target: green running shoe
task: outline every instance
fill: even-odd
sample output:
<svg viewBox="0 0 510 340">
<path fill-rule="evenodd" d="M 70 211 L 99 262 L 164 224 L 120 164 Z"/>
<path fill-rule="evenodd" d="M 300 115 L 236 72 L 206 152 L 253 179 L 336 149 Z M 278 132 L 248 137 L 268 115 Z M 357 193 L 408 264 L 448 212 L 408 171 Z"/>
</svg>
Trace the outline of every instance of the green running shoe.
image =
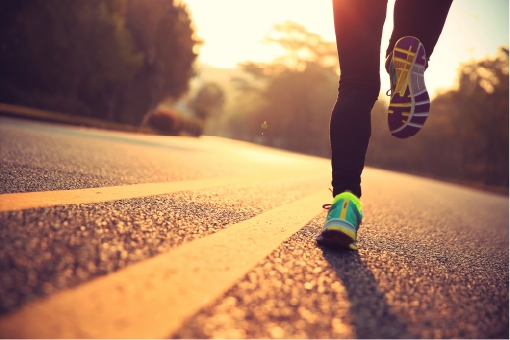
<svg viewBox="0 0 510 340">
<path fill-rule="evenodd" d="M 316 239 L 317 243 L 329 246 L 354 250 L 358 250 L 357 241 L 357 232 L 362 222 L 362 216 L 361 203 L 356 196 L 349 192 L 343 192 L 335 197 L 332 204 L 324 204 L 322 208 L 329 209 L 325 224 L 320 235 Z"/>
</svg>

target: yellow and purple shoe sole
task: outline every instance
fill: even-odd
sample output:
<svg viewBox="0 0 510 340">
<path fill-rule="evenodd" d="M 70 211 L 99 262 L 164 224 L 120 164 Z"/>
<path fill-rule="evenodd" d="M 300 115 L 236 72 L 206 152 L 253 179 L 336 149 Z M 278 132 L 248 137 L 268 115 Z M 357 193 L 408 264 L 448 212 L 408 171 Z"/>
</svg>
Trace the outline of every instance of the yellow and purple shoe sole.
<svg viewBox="0 0 510 340">
<path fill-rule="evenodd" d="M 414 135 L 420 131 L 428 116 L 430 108 L 430 99 L 424 81 L 424 74 L 427 62 L 425 51 L 423 44 L 416 38 L 408 36 L 398 40 L 393 51 L 393 66 L 392 71 L 396 73 L 391 75 L 395 82 L 395 88 L 392 94 L 388 110 L 388 123 L 391 134 L 396 137 L 401 138 L 406 138 Z"/>
</svg>

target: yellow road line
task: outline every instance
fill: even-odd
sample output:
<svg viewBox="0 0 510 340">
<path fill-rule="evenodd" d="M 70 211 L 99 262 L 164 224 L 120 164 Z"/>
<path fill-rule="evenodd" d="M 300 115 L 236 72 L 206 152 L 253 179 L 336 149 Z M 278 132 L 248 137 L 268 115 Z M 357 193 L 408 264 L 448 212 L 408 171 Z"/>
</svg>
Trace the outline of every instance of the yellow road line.
<svg viewBox="0 0 510 340">
<path fill-rule="evenodd" d="M 211 303 L 267 256 L 285 240 L 300 229 L 321 211 L 321 204 L 331 199 L 329 191 L 322 190 L 295 202 L 281 206 L 208 236 L 183 245 L 169 252 L 130 266 L 123 270 L 91 281 L 75 288 L 57 293 L 47 298 L 30 304 L 13 313 L 0 318 L 0 333 L 3 338 L 155 338 L 171 336 L 187 318 L 193 315 L 206 305 Z"/>
<path fill-rule="evenodd" d="M 196 190 L 212 187 L 236 184 L 243 184 L 281 178 L 285 178 L 296 175 L 301 176 L 309 172 L 291 173 L 277 174 L 255 176 L 188 180 L 173 182 L 149 183 L 119 186 L 92 188 L 72 190 L 63 190 L 39 192 L 17 193 L 4 194 L 0 195 L 0 212 L 21 210 L 55 205 L 78 204 L 86 204 L 159 195 L 164 194 L 181 191 Z"/>
</svg>

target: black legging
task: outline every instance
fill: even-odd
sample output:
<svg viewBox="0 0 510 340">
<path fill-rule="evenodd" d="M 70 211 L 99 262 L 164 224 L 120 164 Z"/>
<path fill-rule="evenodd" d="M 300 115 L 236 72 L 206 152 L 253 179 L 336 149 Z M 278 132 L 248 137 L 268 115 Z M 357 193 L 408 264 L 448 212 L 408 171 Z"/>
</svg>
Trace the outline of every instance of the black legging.
<svg viewBox="0 0 510 340">
<path fill-rule="evenodd" d="M 352 191 L 356 196 L 361 197 L 361 174 L 363 169 L 371 131 L 371 111 L 380 91 L 380 76 L 379 72 L 382 31 L 386 14 L 387 0 L 333 0 L 334 19 L 338 54 L 341 72 L 338 97 L 332 113 L 330 125 L 330 140 L 332 152 L 332 183 L 334 196 L 346 190 Z M 387 50 L 386 55 L 391 53 L 396 42 L 403 36 L 414 36 L 422 42 L 428 57 L 431 55 L 443 28 L 452 0 L 396 0 L 394 10 L 394 26 Z"/>
</svg>

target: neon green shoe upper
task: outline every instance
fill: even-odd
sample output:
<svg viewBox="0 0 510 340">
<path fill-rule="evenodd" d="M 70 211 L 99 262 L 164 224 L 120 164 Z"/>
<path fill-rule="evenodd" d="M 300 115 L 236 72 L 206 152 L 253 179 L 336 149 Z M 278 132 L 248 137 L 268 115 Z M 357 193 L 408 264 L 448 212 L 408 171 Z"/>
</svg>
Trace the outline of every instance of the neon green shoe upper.
<svg viewBox="0 0 510 340">
<path fill-rule="evenodd" d="M 343 193 L 336 195 L 329 209 L 328 215 L 326 219 L 326 225 L 328 225 L 328 222 L 335 219 L 339 219 L 347 222 L 355 228 L 356 232 L 362 222 L 362 208 L 360 200 L 353 194 L 349 192 L 343 192 Z"/>
<path fill-rule="evenodd" d="M 329 208 L 325 224 L 320 235 L 316 239 L 318 243 L 339 248 L 347 248 L 353 250 L 358 250 L 357 237 L 357 232 L 362 222 L 362 216 L 361 203 L 356 196 L 349 192 L 343 192 L 335 197 L 332 204 L 327 204 L 322 207 Z"/>
</svg>

